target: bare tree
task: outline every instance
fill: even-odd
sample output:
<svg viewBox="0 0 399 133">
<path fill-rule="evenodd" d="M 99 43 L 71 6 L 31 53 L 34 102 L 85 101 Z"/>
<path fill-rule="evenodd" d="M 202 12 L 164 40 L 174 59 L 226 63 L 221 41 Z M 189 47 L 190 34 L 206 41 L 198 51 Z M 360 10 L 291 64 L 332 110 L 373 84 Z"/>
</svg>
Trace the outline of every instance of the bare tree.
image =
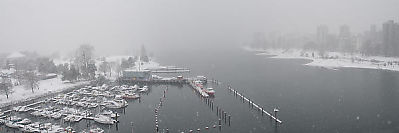
<svg viewBox="0 0 399 133">
<path fill-rule="evenodd" d="M 113 71 L 116 72 L 116 73 L 118 77 L 121 71 L 122 71 L 121 64 L 117 62 L 110 62 L 110 66 Z"/>
<path fill-rule="evenodd" d="M 76 81 L 79 75 L 79 72 L 76 70 L 74 65 L 71 65 L 71 66 L 64 68 L 64 69 L 62 73 L 62 81 L 68 80 L 68 81 L 72 82 Z"/>
<path fill-rule="evenodd" d="M 75 59 L 75 63 L 77 66 L 83 78 L 92 79 L 94 78 L 95 74 L 93 74 L 93 71 L 95 67 L 93 67 L 94 63 L 93 59 L 93 55 L 94 47 L 88 44 L 82 44 L 84 45 L 80 45 L 80 47 L 76 50 Z"/>
<path fill-rule="evenodd" d="M 10 77 L 7 75 L 0 75 L 1 80 L 0 81 L 0 92 L 5 94 L 8 100 L 9 97 L 9 94 L 13 93 L 13 85 L 12 85 Z"/>
<path fill-rule="evenodd" d="M 109 76 L 111 76 L 111 64 L 105 61 L 104 61 L 100 64 L 99 68 L 99 72 L 100 71 L 104 73 L 105 76 L 108 71 L 110 74 Z"/>
<path fill-rule="evenodd" d="M 38 76 L 37 76 L 35 72 L 29 71 L 31 72 L 26 72 L 24 75 L 25 86 L 26 88 L 30 88 L 32 91 L 33 94 L 34 92 L 34 88 L 40 89 L 39 88 L 39 80 L 40 80 Z"/>
</svg>

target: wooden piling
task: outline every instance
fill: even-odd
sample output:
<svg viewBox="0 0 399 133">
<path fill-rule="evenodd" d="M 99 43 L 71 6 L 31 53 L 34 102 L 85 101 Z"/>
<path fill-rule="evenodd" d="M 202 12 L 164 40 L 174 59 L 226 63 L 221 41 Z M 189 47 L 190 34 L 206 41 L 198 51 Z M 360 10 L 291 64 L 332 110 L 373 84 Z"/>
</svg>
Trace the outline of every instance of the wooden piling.
<svg viewBox="0 0 399 133">
<path fill-rule="evenodd" d="M 228 123 L 230 127 L 231 123 L 231 115 L 228 115 L 229 123 Z"/>
<path fill-rule="evenodd" d="M 218 105 L 216 109 L 217 116 L 219 116 L 219 112 Z"/>
<path fill-rule="evenodd" d="M 226 114 L 228 113 L 224 112 L 224 116 L 225 124 L 227 119 L 226 117 Z"/>
</svg>

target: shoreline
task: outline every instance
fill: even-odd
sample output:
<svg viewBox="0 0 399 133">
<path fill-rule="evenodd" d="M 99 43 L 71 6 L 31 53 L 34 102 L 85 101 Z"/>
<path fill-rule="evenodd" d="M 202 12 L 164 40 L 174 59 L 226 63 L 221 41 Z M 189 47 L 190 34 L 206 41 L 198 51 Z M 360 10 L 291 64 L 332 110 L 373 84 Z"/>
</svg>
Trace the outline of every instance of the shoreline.
<svg viewBox="0 0 399 133">
<path fill-rule="evenodd" d="M 359 54 L 354 54 L 352 55 L 335 52 L 326 52 L 327 57 L 321 58 L 323 57 L 319 56 L 317 51 L 312 51 L 308 50 L 308 51 L 297 49 L 256 49 L 252 48 L 244 47 L 245 50 L 252 52 L 256 52 L 255 55 L 262 56 L 271 56 L 267 58 L 280 59 L 303 59 L 308 60 L 311 62 L 301 65 L 316 67 L 320 67 L 333 70 L 339 70 L 339 68 L 357 68 L 364 69 L 385 70 L 399 72 L 399 58 L 390 57 L 374 56 L 363 56 Z"/>
</svg>

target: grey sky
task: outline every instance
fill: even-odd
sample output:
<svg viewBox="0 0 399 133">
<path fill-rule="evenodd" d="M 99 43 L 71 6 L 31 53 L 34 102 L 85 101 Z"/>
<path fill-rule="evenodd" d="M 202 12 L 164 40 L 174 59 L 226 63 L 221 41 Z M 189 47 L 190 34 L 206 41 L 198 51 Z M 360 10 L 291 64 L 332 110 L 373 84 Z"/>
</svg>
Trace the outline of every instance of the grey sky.
<svg viewBox="0 0 399 133">
<path fill-rule="evenodd" d="M 362 31 L 368 28 L 371 23 L 379 25 L 383 22 L 390 19 L 399 21 L 399 0 L 393 0 L 0 0 L 0 52 L 7 52 L 21 50 L 35 50 L 39 52 L 48 53 L 55 51 L 65 53 L 84 43 L 89 43 L 95 46 L 98 53 L 107 54 L 134 52 L 144 43 L 150 51 L 173 51 L 172 47 L 195 49 L 199 47 L 236 45 L 247 42 L 253 32 L 270 32 L 274 31 L 289 32 L 300 32 L 311 33 L 315 31 L 315 27 L 320 24 L 327 24 L 334 33 L 340 24 L 348 24 L 354 32 Z"/>
</svg>

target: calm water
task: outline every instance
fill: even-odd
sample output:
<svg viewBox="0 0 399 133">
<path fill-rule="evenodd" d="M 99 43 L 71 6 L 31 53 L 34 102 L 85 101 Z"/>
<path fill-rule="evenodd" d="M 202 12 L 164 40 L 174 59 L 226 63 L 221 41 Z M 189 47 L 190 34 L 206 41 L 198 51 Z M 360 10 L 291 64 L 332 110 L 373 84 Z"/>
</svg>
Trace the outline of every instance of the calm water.
<svg viewBox="0 0 399 133">
<path fill-rule="evenodd" d="M 377 132 L 389 133 L 399 132 L 399 82 L 399 74 L 394 72 L 359 69 L 341 69 L 336 71 L 300 65 L 308 61 L 302 60 L 291 60 L 271 59 L 238 49 L 231 48 L 222 50 L 210 50 L 206 53 L 198 52 L 187 52 L 161 53 L 157 55 L 160 64 L 182 66 L 191 68 L 192 72 L 184 75 L 204 75 L 208 77 L 217 79 L 239 90 L 258 104 L 265 107 L 265 110 L 272 111 L 274 107 L 279 107 L 278 117 L 285 122 L 281 125 L 277 125 L 267 117 L 254 110 L 249 108 L 248 103 L 243 103 L 227 91 L 225 86 L 211 85 L 216 91 L 214 111 L 188 86 L 158 85 L 150 86 L 150 92 L 142 97 L 141 102 L 134 100 L 129 102 L 129 106 L 124 110 L 116 110 L 123 116 L 119 118 L 119 127 L 99 125 L 92 121 L 83 121 L 71 125 L 80 130 L 93 125 L 101 127 L 108 132 L 131 132 L 133 127 L 134 132 L 154 132 L 155 126 L 154 110 L 163 94 L 163 90 L 167 88 L 166 99 L 159 113 L 159 125 L 161 130 L 167 128 L 172 132 L 186 132 L 190 129 L 194 130 L 200 128 L 202 133 L 205 126 L 211 126 L 217 123 L 218 119 L 215 111 L 217 106 L 228 112 L 232 117 L 230 126 L 224 123 L 222 128 L 209 129 L 205 132 L 240 132 L 244 133 L 251 132 L 276 132 L 280 133 L 293 132 L 313 132 L 317 133 L 324 132 L 349 132 Z M 45 119 L 33 119 L 37 121 L 49 121 Z"/>
<path fill-rule="evenodd" d="M 186 52 L 184 58 L 176 54 L 175 56 L 160 56 L 165 58 L 160 59 L 164 63 L 171 63 L 192 68 L 192 74 L 203 74 L 230 83 L 233 87 L 241 89 L 244 93 L 259 104 L 269 107 L 269 110 L 276 106 L 280 107 L 279 118 L 283 120 L 284 124 L 274 130 L 269 122 L 260 121 L 259 115 L 256 114 L 252 115 L 248 108 L 242 107 L 239 101 L 235 100 L 229 96 L 220 96 L 220 90 L 217 91 L 217 100 L 225 104 L 234 115 L 234 125 L 235 131 L 244 132 L 358 132 L 399 132 L 399 73 L 395 72 L 361 69 L 341 69 L 337 71 L 314 67 L 300 65 L 309 62 L 305 60 L 270 59 L 263 56 L 257 56 L 252 53 L 232 48 L 233 49 L 211 50 L 207 53 L 193 52 L 194 53 Z"/>
</svg>

